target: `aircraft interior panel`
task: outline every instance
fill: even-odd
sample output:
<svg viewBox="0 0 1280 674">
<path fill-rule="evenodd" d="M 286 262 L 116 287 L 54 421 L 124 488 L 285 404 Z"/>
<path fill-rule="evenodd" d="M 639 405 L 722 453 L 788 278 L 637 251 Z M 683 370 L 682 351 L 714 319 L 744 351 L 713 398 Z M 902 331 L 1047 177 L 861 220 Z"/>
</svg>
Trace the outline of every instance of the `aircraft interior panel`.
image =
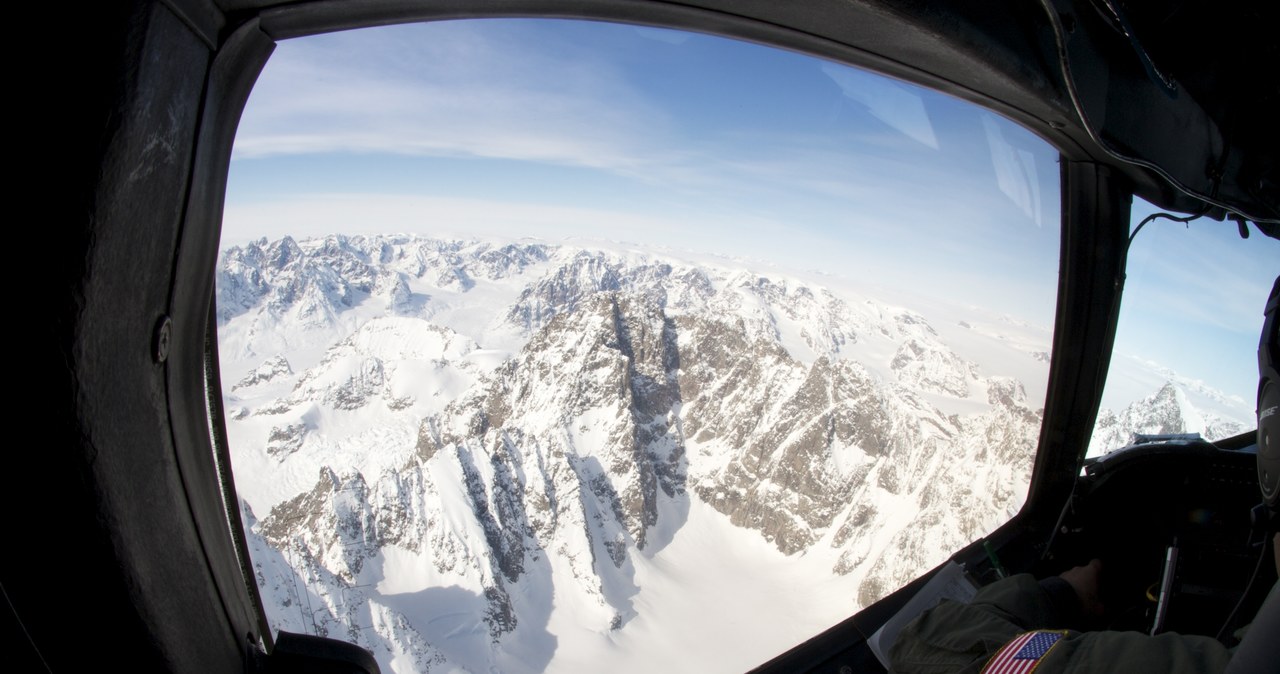
<svg viewBox="0 0 1280 674">
<path fill-rule="evenodd" d="M 1276 8 L 1269 3 L 1134 3 L 1080 0 L 906 3 L 871 0 L 645 2 L 641 0 L 413 1 L 133 0 L 70 7 L 68 39 L 79 50 L 73 130 L 60 132 L 81 141 L 62 218 L 55 218 L 51 271 L 37 281 L 30 379 L 42 418 L 38 442 L 18 442 L 4 504 L 14 516 L 0 569 L 1 615 L 15 671 L 84 671 L 119 658 L 129 671 L 251 672 L 376 671 L 360 649 L 330 639 L 276 636 L 266 623 L 231 500 L 216 390 L 216 347 L 209 342 L 213 275 L 231 145 L 240 109 L 276 40 L 357 26 L 459 17 L 544 16 L 587 18 L 697 30 L 757 41 L 870 68 L 980 104 L 1022 124 L 1062 152 L 1062 244 L 1050 384 L 1027 504 L 1004 527 L 953 556 L 983 583 L 1007 570 L 1052 574 L 1099 556 L 1108 574 L 1104 587 L 1114 629 L 1185 631 L 1213 636 L 1247 622 L 1275 577 L 1260 501 L 1252 434 L 1213 445 L 1183 438 L 1146 443 L 1081 468 L 1114 345 L 1133 197 L 1280 239 L 1280 195 L 1273 114 L 1280 100 Z M 928 580 L 928 574 L 762 667 L 761 671 L 875 671 L 880 668 L 864 642 Z"/>
<path fill-rule="evenodd" d="M 1098 557 L 1103 562 L 1103 604 L 1108 607 L 1107 629 L 1170 632 L 1217 636 L 1257 571 L 1254 590 L 1236 613 L 1248 620 L 1275 579 L 1265 521 L 1260 515 L 1253 433 L 1221 442 L 1223 448 L 1198 440 L 1159 441 L 1122 450 L 1087 465 L 1052 540 L 1042 574 L 1056 573 Z"/>
</svg>

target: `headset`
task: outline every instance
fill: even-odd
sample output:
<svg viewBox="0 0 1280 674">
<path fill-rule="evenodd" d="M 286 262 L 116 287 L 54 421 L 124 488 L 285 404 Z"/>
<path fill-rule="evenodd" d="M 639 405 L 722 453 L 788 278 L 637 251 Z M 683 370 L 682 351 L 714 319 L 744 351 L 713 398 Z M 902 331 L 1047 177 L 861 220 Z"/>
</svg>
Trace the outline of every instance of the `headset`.
<svg viewBox="0 0 1280 674">
<path fill-rule="evenodd" d="M 1280 275 L 1274 284 L 1264 311 L 1265 318 L 1258 349 L 1259 379 L 1257 417 L 1257 469 L 1260 488 L 1265 502 L 1271 511 L 1273 524 L 1280 509 L 1280 371 L 1280 294 Z"/>
<path fill-rule="evenodd" d="M 1280 377 L 1278 371 L 1280 357 L 1280 275 L 1274 284 L 1264 311 L 1265 319 L 1258 350 L 1259 370 L 1257 449 L 1258 480 L 1269 517 L 1270 536 L 1275 536 L 1280 502 Z M 1280 632 L 1280 581 L 1276 581 L 1256 614 L 1249 631 L 1241 641 L 1223 674 L 1257 674 L 1261 672 L 1274 672 L 1276 663 L 1280 661 L 1280 642 L 1273 637 Z M 1223 628 L 1224 632 L 1247 597 L 1259 573 L 1256 569 L 1253 577 Z M 1272 542 L 1264 539 L 1258 563 L 1259 570 L 1268 556 L 1266 549 Z"/>
</svg>

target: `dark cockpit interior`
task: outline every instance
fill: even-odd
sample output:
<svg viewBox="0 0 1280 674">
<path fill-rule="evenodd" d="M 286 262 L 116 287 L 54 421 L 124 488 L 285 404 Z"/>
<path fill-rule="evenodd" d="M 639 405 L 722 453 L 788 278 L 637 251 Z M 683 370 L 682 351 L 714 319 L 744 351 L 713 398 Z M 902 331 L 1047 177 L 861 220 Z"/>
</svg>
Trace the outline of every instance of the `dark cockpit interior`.
<svg viewBox="0 0 1280 674">
<path fill-rule="evenodd" d="M 749 40 L 869 68 L 976 103 L 1017 121 L 1061 151 L 1062 235 L 1056 320 L 1043 427 L 1026 506 L 1000 530 L 954 555 L 980 584 L 1009 571 L 1051 575 L 1096 556 L 1107 566 L 1108 629 L 1198 633 L 1225 638 L 1250 620 L 1275 580 L 1269 544 L 1276 526 L 1258 492 L 1260 455 L 1275 504 L 1275 414 L 1275 323 L 1272 319 L 1259 407 L 1271 430 L 1211 443 L 1196 438 L 1156 437 L 1096 460 L 1083 459 L 1109 367 L 1123 287 L 1131 202 L 1135 195 L 1173 213 L 1203 215 L 1223 227 L 1280 239 L 1280 140 L 1273 117 L 1280 101 L 1280 43 L 1274 37 L 1278 9 L 1270 3 L 1056 0 L 983 2 L 554 0 L 133 0 L 70 6 L 53 18 L 76 52 L 73 195 L 59 212 L 49 277 L 41 282 L 33 369 L 26 374 L 42 416 L 39 446 L 14 442 L 9 476 L 25 485 L 5 490 L 10 526 L 2 570 L 4 630 L 20 671 L 81 671 L 86 664 L 118 661 L 132 671 L 234 672 L 371 671 L 367 653 L 336 640 L 273 634 L 257 595 L 228 464 L 213 325 L 213 277 L 232 140 L 246 99 L 277 40 L 362 26 L 484 16 L 549 16 L 675 27 Z M 883 671 L 865 642 L 928 580 L 929 574 L 761 667 L 761 671 Z"/>
</svg>

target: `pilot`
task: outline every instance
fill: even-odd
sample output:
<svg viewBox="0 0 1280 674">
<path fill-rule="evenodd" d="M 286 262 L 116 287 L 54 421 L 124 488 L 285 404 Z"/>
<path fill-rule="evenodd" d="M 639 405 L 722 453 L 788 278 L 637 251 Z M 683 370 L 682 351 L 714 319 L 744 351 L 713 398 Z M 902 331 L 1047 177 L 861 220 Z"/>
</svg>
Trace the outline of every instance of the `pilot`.
<svg viewBox="0 0 1280 674">
<path fill-rule="evenodd" d="M 1077 630 L 1104 612 L 1098 591 L 1102 563 L 1097 560 L 1038 582 L 1027 573 L 1002 579 L 981 589 L 969 604 L 946 601 L 905 625 L 889 652 L 890 671 L 899 674 L 957 673 L 990 674 L 1054 674 L 1062 672 L 1211 672 L 1280 674 L 1280 579 L 1274 584 L 1243 641 L 1233 652 L 1211 637 L 1168 633 L 1152 636 L 1134 632 Z M 1280 444 L 1274 440 L 1280 437 L 1280 279 L 1278 275 L 1267 302 L 1262 335 L 1259 342 L 1258 449 L 1257 453 L 1259 486 L 1272 523 L 1280 521 Z M 1277 573 L 1280 577 L 1280 532 L 1272 538 Z"/>
<path fill-rule="evenodd" d="M 969 672 L 987 674 L 1010 672 L 1045 674 L 1064 672 L 1224 672 L 1232 658 L 1232 651 L 1211 637 L 1168 633 L 1150 636 L 1136 632 L 1101 631 L 1083 632 L 1065 628 L 1081 625 L 1102 615 L 1103 607 L 1099 598 L 1100 560 L 1095 561 L 1038 582 L 1029 573 L 1012 576 L 983 587 L 969 604 L 946 601 L 905 626 L 890 651 L 891 673 L 906 674 Z M 1273 537 L 1278 575 L 1280 571 L 1280 533 Z M 1271 591 L 1271 605 L 1280 591 L 1280 582 Z M 1271 660 L 1272 671 L 1280 671 L 1280 663 Z"/>
</svg>

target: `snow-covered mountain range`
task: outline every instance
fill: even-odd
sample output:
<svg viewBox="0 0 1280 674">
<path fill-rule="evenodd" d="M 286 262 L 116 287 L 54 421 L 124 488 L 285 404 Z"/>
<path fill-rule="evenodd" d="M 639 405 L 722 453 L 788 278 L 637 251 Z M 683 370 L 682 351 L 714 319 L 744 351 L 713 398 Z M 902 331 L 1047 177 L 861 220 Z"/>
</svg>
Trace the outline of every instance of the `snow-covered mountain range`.
<svg viewBox="0 0 1280 674">
<path fill-rule="evenodd" d="M 1098 455 L 1127 445 L 1136 434 L 1167 434 L 1198 433 L 1206 439 L 1215 440 L 1232 436 L 1254 429 L 1253 425 L 1206 409 L 1192 401 L 1192 391 L 1172 381 L 1167 381 L 1160 389 L 1149 396 L 1133 402 L 1120 411 L 1105 409 L 1100 411 L 1091 439 L 1089 455 Z"/>
<path fill-rule="evenodd" d="M 409 236 L 332 238 L 262 241 L 224 251 L 219 265 L 217 307 L 228 432 L 256 573 L 274 627 L 338 637 L 369 647 L 387 671 L 647 671 L 660 667 L 734 672 L 754 666 L 881 597 L 1005 521 L 1022 503 L 1039 431 L 1049 332 L 978 311 L 927 315 L 823 282 L 720 260 L 685 260 L 641 251 L 542 244 L 445 241 Z M 1187 394 L 1171 383 L 1147 400 L 1101 416 L 1094 443 L 1122 446 L 1131 432 L 1199 430 L 1228 435 L 1231 421 L 1196 411 Z"/>
</svg>

